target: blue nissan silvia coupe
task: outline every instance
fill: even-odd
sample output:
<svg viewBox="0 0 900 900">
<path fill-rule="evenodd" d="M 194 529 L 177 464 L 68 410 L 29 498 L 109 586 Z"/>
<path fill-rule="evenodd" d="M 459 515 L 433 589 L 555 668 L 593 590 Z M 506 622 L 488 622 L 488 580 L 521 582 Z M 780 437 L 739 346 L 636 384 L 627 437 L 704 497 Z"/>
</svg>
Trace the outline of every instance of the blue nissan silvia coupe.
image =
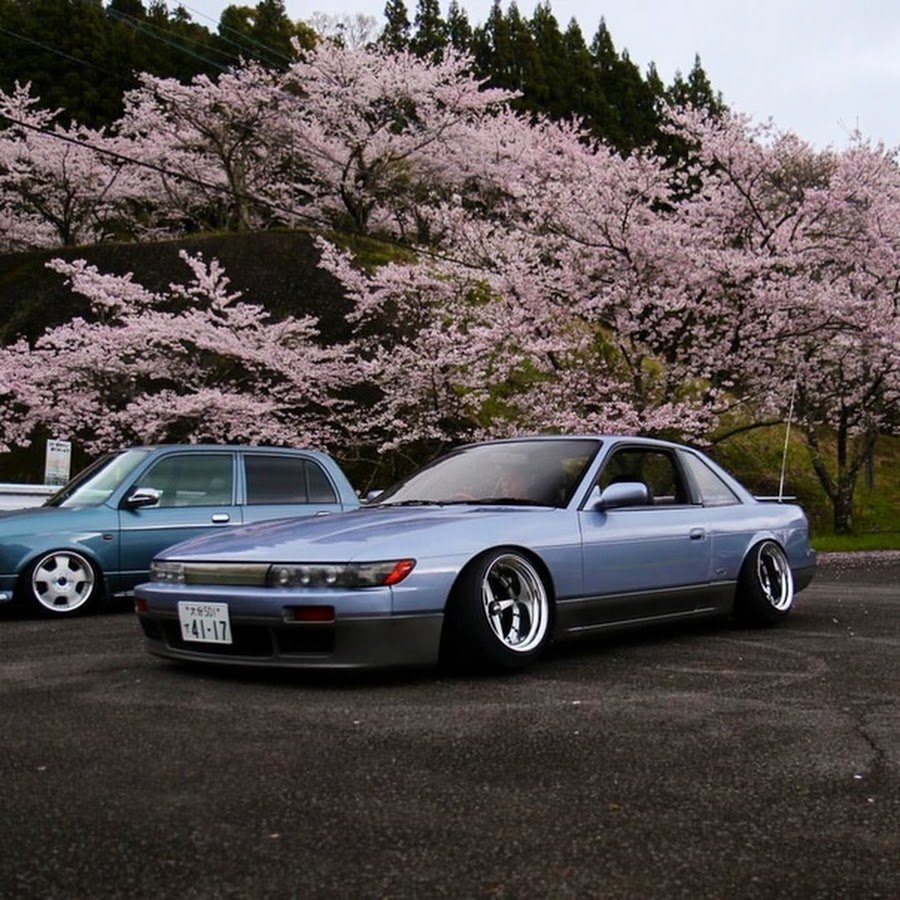
<svg viewBox="0 0 900 900">
<path fill-rule="evenodd" d="M 671 443 L 623 436 L 547 436 L 467 445 L 424 467 L 355 512 L 258 524 L 181 543 L 157 555 L 151 566 L 151 581 L 135 588 L 136 609 L 150 653 L 185 661 L 304 668 L 333 668 L 433 664 L 446 657 L 481 669 L 512 670 L 533 662 L 550 642 L 614 629 L 731 614 L 767 626 L 788 616 L 796 593 L 811 582 L 815 565 L 805 514 L 796 505 L 756 499 L 732 477 L 697 450 Z"/>
</svg>

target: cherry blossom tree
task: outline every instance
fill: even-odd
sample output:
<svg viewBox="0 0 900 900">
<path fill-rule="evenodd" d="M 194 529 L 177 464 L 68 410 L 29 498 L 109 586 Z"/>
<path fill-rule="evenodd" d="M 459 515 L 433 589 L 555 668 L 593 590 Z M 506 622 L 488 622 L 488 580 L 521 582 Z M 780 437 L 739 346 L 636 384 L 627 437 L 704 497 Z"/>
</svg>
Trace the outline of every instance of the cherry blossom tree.
<svg viewBox="0 0 900 900">
<path fill-rule="evenodd" d="M 897 428 L 898 269 L 895 159 L 886 151 L 860 145 L 842 153 L 816 152 L 793 136 L 755 128 L 738 116 L 713 124 L 690 112 L 680 115 L 679 128 L 695 145 L 696 163 L 677 176 L 649 155 L 623 158 L 585 142 L 577 129 L 504 118 L 501 131 L 484 128 L 466 142 L 472 181 L 494 198 L 489 209 L 473 203 L 473 194 L 451 196 L 430 210 L 429 232 L 438 242 L 420 249 L 418 259 L 366 272 L 335 252 L 326 252 L 323 263 L 343 281 L 357 305 L 357 318 L 384 338 L 359 347 L 370 377 L 382 390 L 381 416 L 369 420 L 386 447 L 421 440 L 450 440 L 518 430 L 608 430 L 668 434 L 715 442 L 740 429 L 784 420 L 793 393 L 816 471 L 835 508 L 835 529 L 847 530 L 855 479 L 878 434 Z M 824 458 L 835 434 L 834 461 Z"/>
<path fill-rule="evenodd" d="M 440 62 L 422 60 L 407 52 L 394 53 L 379 47 L 341 47 L 330 41 L 321 41 L 314 49 L 304 52 L 288 71 L 285 86 L 299 97 L 296 115 L 291 118 L 294 151 L 308 169 L 317 209 L 336 224 L 364 233 L 379 231 L 421 239 L 424 235 L 417 229 L 416 209 L 462 179 L 459 161 L 464 158 L 465 140 L 513 95 L 506 91 L 487 89 L 470 74 L 470 59 L 450 50 Z"/>
<path fill-rule="evenodd" d="M 297 105 L 280 87 L 281 76 L 252 61 L 213 77 L 198 75 L 189 84 L 145 74 L 140 76 L 140 87 L 126 95 L 124 116 L 117 124 L 118 133 L 132 141 L 132 152 L 144 183 L 143 198 L 158 225 L 174 230 L 226 229 L 244 231 L 273 222 L 284 222 L 306 196 L 302 175 L 293 167 L 288 125 Z"/>
<path fill-rule="evenodd" d="M 31 96 L 29 85 L 17 86 L 10 94 L 0 91 L 0 124 L 7 124 L 0 133 L 0 221 L 7 226 L 0 230 L 0 249 L 8 251 L 26 247 L 81 244 L 99 241 L 123 224 L 125 205 L 132 195 L 129 180 L 123 173 L 123 161 L 114 155 L 119 144 L 104 131 L 85 128 L 75 123 L 65 127 L 56 122 L 61 112 L 40 109 L 38 98 Z"/>
<path fill-rule="evenodd" d="M 355 379 L 353 362 L 342 349 L 321 347 L 315 322 L 308 317 L 272 321 L 262 308 L 239 300 L 241 295 L 228 291 L 229 282 L 218 262 L 181 254 L 191 273 L 189 281 L 158 294 L 143 288 L 132 276 L 107 276 L 81 260 L 70 263 L 57 259 L 49 265 L 91 302 L 92 322 L 77 318 L 42 335 L 32 346 L 22 340 L 0 353 L 0 394 L 15 401 L 0 420 L 6 442 L 25 443 L 33 428 L 42 423 L 55 437 L 78 440 L 90 453 L 123 443 L 202 440 L 328 446 L 343 434 L 343 395 Z"/>
<path fill-rule="evenodd" d="M 486 90 L 471 74 L 468 59 L 449 50 L 440 62 L 325 39 L 280 74 L 251 63 L 188 85 L 144 75 L 113 135 L 61 129 L 23 88 L 0 98 L 8 126 L 0 134 L 0 220 L 6 248 L 101 239 L 128 207 L 137 229 L 249 228 L 314 222 L 328 228 L 389 238 L 394 262 L 364 267 L 334 241 L 322 241 L 322 264 L 340 279 L 353 303 L 355 336 L 347 345 L 323 349 L 309 318 L 276 323 L 229 291 L 219 264 L 186 257 L 193 280 L 157 295 L 132 279 L 105 276 L 83 263 L 53 264 L 75 289 L 91 299 L 93 318 L 50 331 L 32 346 L 18 341 L 0 359 L 1 434 L 21 442 L 39 422 L 98 447 L 111 441 L 199 437 L 319 443 L 354 441 L 422 454 L 455 440 L 527 431 L 628 431 L 720 442 L 739 430 L 784 420 L 793 400 L 815 471 L 834 506 L 836 531 L 848 529 L 857 475 L 880 434 L 899 430 L 900 176 L 895 153 L 858 139 L 846 150 L 817 151 L 795 137 L 729 114 L 712 121 L 693 110 L 672 111 L 672 130 L 692 152 L 679 171 L 645 151 L 625 158 L 589 138 L 579 125 L 524 117 L 508 108 L 509 92 Z M 341 415 L 361 378 L 371 401 L 362 415 Z M 119 156 L 87 153 L 89 143 L 120 150 Z"/>
<path fill-rule="evenodd" d="M 716 310 L 707 344 L 740 361 L 732 373 L 731 393 L 752 402 L 759 422 L 765 412 L 784 417 L 793 395 L 814 470 L 833 505 L 835 531 L 850 530 L 853 495 L 858 476 L 879 435 L 898 430 L 898 347 L 900 343 L 900 206 L 900 172 L 895 154 L 857 139 L 844 151 L 817 152 L 793 135 L 780 134 L 770 127 L 755 128 L 738 116 L 711 123 L 694 116 L 681 118 L 705 171 L 702 190 L 677 210 L 695 238 L 692 245 L 701 250 L 688 270 L 695 278 L 705 271 L 712 276 L 704 299 Z"/>
</svg>

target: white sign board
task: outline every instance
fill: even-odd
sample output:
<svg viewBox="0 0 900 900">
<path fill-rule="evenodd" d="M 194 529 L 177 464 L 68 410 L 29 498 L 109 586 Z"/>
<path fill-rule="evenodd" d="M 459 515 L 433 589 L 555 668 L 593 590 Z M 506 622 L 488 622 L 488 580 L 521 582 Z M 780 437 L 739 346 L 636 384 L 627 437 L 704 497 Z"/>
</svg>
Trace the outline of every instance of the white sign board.
<svg viewBox="0 0 900 900">
<path fill-rule="evenodd" d="M 48 440 L 46 446 L 46 454 L 44 483 L 50 485 L 63 485 L 70 479 L 71 461 L 71 442 L 59 440 Z"/>
</svg>

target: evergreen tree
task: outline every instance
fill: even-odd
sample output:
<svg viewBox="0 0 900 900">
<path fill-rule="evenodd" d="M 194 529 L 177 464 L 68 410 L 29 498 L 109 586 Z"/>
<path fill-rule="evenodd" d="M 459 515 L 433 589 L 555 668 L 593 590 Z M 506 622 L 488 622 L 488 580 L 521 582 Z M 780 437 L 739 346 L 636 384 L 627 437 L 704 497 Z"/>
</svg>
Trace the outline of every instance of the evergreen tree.
<svg viewBox="0 0 900 900">
<path fill-rule="evenodd" d="M 116 37 L 128 26 L 120 26 L 106 14 L 98 0 L 8 0 L 0 6 L 0 26 L 3 30 L 0 57 L 0 89 L 11 91 L 16 81 L 32 84 L 33 90 L 47 107 L 62 107 L 67 115 L 91 126 L 107 124 L 122 112 L 122 88 L 134 86 L 132 50 L 134 42 L 131 37 L 120 43 Z"/>
<path fill-rule="evenodd" d="M 573 79 L 570 62 L 559 27 L 548 2 L 541 2 L 535 9 L 529 24 L 533 45 L 532 64 L 523 77 L 526 99 L 531 109 L 547 113 L 557 119 L 571 116 Z"/>
<path fill-rule="evenodd" d="M 518 87 L 512 82 L 515 66 L 507 19 L 503 11 L 499 0 L 493 0 L 489 14 L 484 24 L 473 31 L 472 50 L 479 74 L 488 78 L 492 86 L 501 87 Z"/>
<path fill-rule="evenodd" d="M 141 0 L 110 0 L 107 9 L 111 12 L 138 19 L 145 19 L 147 16 L 147 12 Z"/>
<path fill-rule="evenodd" d="M 665 94 L 667 100 L 675 106 L 690 106 L 700 109 L 705 109 L 718 119 L 727 109 L 720 92 L 715 91 L 701 63 L 700 56 L 696 54 L 693 66 L 686 80 L 680 72 L 676 72 L 673 83 Z"/>
<path fill-rule="evenodd" d="M 260 0 L 256 7 L 254 20 L 253 37 L 265 50 L 260 53 L 260 57 L 274 58 L 285 62 L 293 56 L 291 40 L 294 35 L 294 28 L 287 14 L 283 0 Z M 260 62 L 266 62 L 265 58 L 260 58 Z"/>
<path fill-rule="evenodd" d="M 591 55 L 578 22 L 572 17 L 563 38 L 569 73 L 569 94 L 572 113 L 589 123 L 598 118 L 608 118 L 610 114 L 608 102 L 599 89 Z"/>
<path fill-rule="evenodd" d="M 298 36 L 298 29 L 287 16 L 283 0 L 261 0 L 256 7 L 232 5 L 225 8 L 220 17 L 218 32 L 223 44 L 227 46 L 234 62 L 240 58 L 253 59 L 265 65 L 282 69 L 294 55 L 291 42 L 293 37 Z"/>
<path fill-rule="evenodd" d="M 447 23 L 442 20 L 439 0 L 418 0 L 416 14 L 414 22 L 415 32 L 410 41 L 410 49 L 418 56 L 440 59 L 447 44 Z"/>
<path fill-rule="evenodd" d="M 449 44 L 459 51 L 467 51 L 471 48 L 473 36 L 473 30 L 465 10 L 458 4 L 457 0 L 450 0 L 447 17 L 447 35 Z"/>
<path fill-rule="evenodd" d="M 403 0 L 387 0 L 384 11 L 386 23 L 378 42 L 388 49 L 396 51 L 408 49 L 410 40 L 410 22 L 407 8 Z"/>
<path fill-rule="evenodd" d="M 643 79 L 637 66 L 631 61 L 626 51 L 620 55 L 616 50 L 605 20 L 601 20 L 591 46 L 598 88 L 608 103 L 604 110 L 598 110 L 598 118 L 590 123 L 594 133 L 609 142 L 621 152 L 628 153 L 637 147 L 653 143 L 659 135 L 658 97 L 653 93 L 653 88 Z"/>
</svg>

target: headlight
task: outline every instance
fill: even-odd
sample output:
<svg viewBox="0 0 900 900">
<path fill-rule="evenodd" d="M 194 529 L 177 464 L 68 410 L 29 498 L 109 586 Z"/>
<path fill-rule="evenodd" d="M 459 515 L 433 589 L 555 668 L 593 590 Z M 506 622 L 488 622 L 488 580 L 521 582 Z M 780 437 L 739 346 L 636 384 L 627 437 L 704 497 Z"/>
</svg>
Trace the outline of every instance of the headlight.
<svg viewBox="0 0 900 900">
<path fill-rule="evenodd" d="M 270 566 L 266 583 L 271 587 L 319 587 L 358 588 L 395 585 L 408 576 L 415 566 L 415 560 L 406 559 L 379 562 L 344 564 L 277 564 Z"/>
<path fill-rule="evenodd" d="M 176 562 L 168 562 L 153 560 L 150 565 L 150 575 L 151 581 L 169 583 L 185 583 L 184 563 Z"/>
</svg>

